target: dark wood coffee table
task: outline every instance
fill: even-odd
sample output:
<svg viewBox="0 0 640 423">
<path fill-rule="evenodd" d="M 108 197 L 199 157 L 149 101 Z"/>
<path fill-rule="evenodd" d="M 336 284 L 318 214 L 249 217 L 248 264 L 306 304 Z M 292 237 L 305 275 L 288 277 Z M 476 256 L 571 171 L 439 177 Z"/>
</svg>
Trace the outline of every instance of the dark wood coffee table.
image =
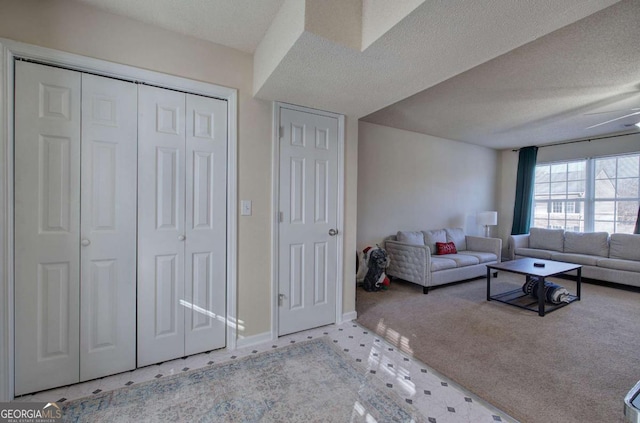
<svg viewBox="0 0 640 423">
<path fill-rule="evenodd" d="M 539 316 L 544 316 L 546 312 L 550 312 L 569 304 L 574 301 L 579 301 L 581 294 L 581 265 L 563 262 L 529 258 L 523 258 L 515 260 L 495 264 L 487 265 L 487 301 L 495 300 L 501 302 L 532 311 L 538 311 Z M 517 289 L 491 296 L 491 272 L 497 270 L 513 273 L 539 278 L 538 289 L 538 298 L 537 300 L 523 292 L 522 288 Z M 546 306 L 544 291 L 544 286 L 545 278 L 565 273 L 573 270 L 577 270 L 577 280 L 576 295 L 571 295 L 568 303 L 555 304 Z M 542 263 L 545 267 L 536 267 L 533 263 Z"/>
</svg>

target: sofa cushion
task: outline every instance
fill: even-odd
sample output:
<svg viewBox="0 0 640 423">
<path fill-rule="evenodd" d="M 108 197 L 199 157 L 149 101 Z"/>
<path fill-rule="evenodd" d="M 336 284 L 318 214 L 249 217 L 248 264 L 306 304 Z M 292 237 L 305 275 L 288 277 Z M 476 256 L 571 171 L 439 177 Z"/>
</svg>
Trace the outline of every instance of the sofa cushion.
<svg viewBox="0 0 640 423">
<path fill-rule="evenodd" d="M 557 253 L 556 251 L 528 248 L 516 248 L 514 252 L 516 256 L 520 256 L 536 258 L 545 259 L 551 259 L 552 254 Z"/>
<path fill-rule="evenodd" d="M 446 236 L 446 242 L 454 242 L 456 247 L 457 251 L 463 251 L 467 249 L 466 242 L 466 236 L 462 228 L 445 228 Z"/>
<path fill-rule="evenodd" d="M 640 272 L 640 261 L 625 260 L 619 259 L 603 258 L 598 260 L 597 265 L 599 267 L 617 270 L 621 270 L 635 272 Z"/>
<path fill-rule="evenodd" d="M 424 238 L 424 234 L 420 231 L 398 231 L 396 237 L 397 241 L 413 245 L 425 245 Z"/>
<path fill-rule="evenodd" d="M 564 237 L 564 253 L 584 254 L 605 257 L 609 257 L 609 234 L 606 232 L 594 232 L 590 233 L 576 232 L 572 232 L 566 231 Z"/>
<path fill-rule="evenodd" d="M 497 261 L 497 257 L 496 254 L 487 252 L 480 252 L 476 251 L 466 250 L 467 251 L 462 251 L 457 254 L 464 255 L 468 255 L 476 257 L 479 261 L 479 263 L 486 263 L 493 262 Z"/>
<path fill-rule="evenodd" d="M 432 254 L 436 254 L 436 242 L 447 242 L 446 233 L 443 228 L 438 230 L 423 231 L 425 245 L 429 247 Z"/>
<path fill-rule="evenodd" d="M 575 264 L 596 266 L 599 259 L 599 256 L 581 254 L 557 253 L 551 254 L 551 260 L 571 263 Z"/>
<path fill-rule="evenodd" d="M 550 250 L 559 252 L 563 252 L 564 236 L 564 229 L 559 229 L 530 228 L 529 244 L 529 248 L 536 249 Z"/>
<path fill-rule="evenodd" d="M 455 254 L 445 255 L 447 259 L 455 261 L 457 267 L 462 267 L 475 265 L 479 264 L 479 259 L 476 257 L 471 255 Z"/>
<path fill-rule="evenodd" d="M 439 255 L 456 254 L 457 252 L 455 244 L 452 242 L 448 242 L 444 243 L 440 242 L 436 242 L 436 247 L 437 253 L 435 254 Z"/>
<path fill-rule="evenodd" d="M 448 258 L 443 258 L 431 256 L 431 272 L 436 272 L 441 270 L 452 269 L 457 267 L 457 263 L 453 260 Z"/>
<path fill-rule="evenodd" d="M 609 258 L 616 259 L 622 259 L 640 261 L 640 234 L 627 234 L 615 233 L 610 235 L 610 251 Z"/>
</svg>

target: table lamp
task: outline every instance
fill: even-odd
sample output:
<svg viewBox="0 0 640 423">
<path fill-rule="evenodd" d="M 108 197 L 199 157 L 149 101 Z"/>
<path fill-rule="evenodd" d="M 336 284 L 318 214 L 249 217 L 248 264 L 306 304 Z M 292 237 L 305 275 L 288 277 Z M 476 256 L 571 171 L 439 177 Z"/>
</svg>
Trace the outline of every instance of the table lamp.
<svg viewBox="0 0 640 423">
<path fill-rule="evenodd" d="M 478 225 L 483 225 L 485 229 L 484 237 L 490 237 L 490 226 L 494 226 L 497 225 L 497 211 L 484 211 L 482 212 L 478 212 L 476 217 L 476 221 Z"/>
</svg>

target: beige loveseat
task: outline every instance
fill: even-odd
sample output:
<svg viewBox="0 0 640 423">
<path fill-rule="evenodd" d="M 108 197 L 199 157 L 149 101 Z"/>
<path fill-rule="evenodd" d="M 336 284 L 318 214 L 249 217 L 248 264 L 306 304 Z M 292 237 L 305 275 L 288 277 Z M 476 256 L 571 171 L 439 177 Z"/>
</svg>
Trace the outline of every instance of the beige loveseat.
<svg viewBox="0 0 640 423">
<path fill-rule="evenodd" d="M 428 231 L 399 231 L 396 235 L 385 238 L 385 247 L 390 259 L 390 264 L 386 271 L 387 275 L 422 285 L 424 294 L 427 294 L 430 287 L 485 276 L 487 270 L 486 265 L 500 262 L 501 256 L 502 240 L 498 238 L 485 238 L 466 235 L 462 228 L 448 228 Z M 436 255 L 436 242 L 454 242 L 457 254 Z"/>
<path fill-rule="evenodd" d="M 640 287 L 640 235 L 615 233 L 610 235 L 606 232 L 595 232 L 591 233 L 571 232 L 558 229 L 531 228 L 529 234 L 521 235 L 511 235 L 508 239 L 508 251 L 511 259 L 529 257 L 573 263 L 582 265 L 582 277 L 598 280 Z"/>
</svg>

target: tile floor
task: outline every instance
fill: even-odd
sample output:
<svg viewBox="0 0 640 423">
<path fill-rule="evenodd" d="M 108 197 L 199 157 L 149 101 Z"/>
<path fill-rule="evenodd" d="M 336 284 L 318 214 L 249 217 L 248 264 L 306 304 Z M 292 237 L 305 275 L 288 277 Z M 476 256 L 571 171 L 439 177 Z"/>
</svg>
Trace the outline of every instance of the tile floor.
<svg viewBox="0 0 640 423">
<path fill-rule="evenodd" d="M 518 422 L 502 412 L 431 369 L 421 362 L 399 351 L 397 346 L 393 345 L 354 322 L 346 322 L 340 325 L 332 325 L 281 337 L 277 341 L 244 348 L 239 348 L 234 351 L 219 350 L 178 359 L 91 381 L 19 397 L 14 401 L 62 402 L 87 396 L 186 371 L 195 369 L 261 352 L 266 350 L 317 337 L 327 336 L 366 371 L 376 375 L 401 398 L 415 407 L 425 416 L 430 423 L 473 423 Z"/>
</svg>

